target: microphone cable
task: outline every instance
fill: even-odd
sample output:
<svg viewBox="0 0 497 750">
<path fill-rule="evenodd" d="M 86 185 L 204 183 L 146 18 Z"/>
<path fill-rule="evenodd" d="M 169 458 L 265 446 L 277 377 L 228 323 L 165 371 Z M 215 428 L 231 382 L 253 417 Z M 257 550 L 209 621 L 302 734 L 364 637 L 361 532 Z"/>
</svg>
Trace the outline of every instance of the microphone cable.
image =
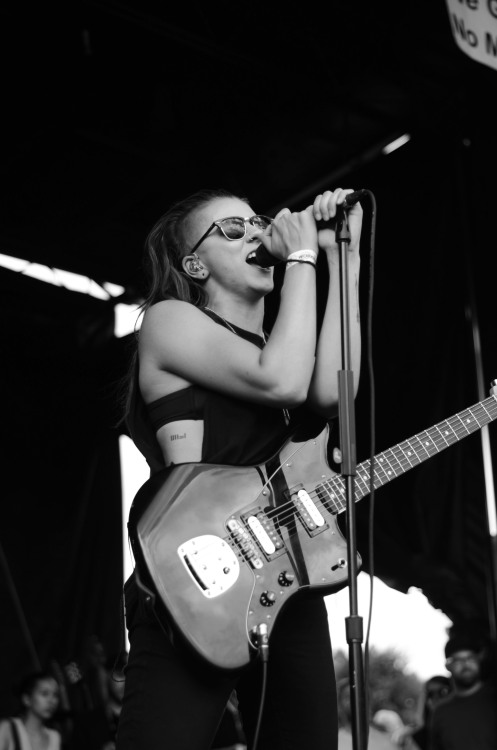
<svg viewBox="0 0 497 750">
<path fill-rule="evenodd" d="M 263 660 L 262 665 L 262 682 L 259 707 L 257 719 L 253 742 L 252 746 L 252 750 L 257 750 L 259 740 L 259 736 L 262 722 L 262 717 L 264 708 L 265 698 L 267 686 L 267 662 Z"/>
<path fill-rule="evenodd" d="M 372 333 L 374 278 L 375 248 L 377 208 L 374 194 L 368 190 L 363 191 L 371 202 L 371 216 L 369 266 L 369 280 L 367 304 L 366 328 L 367 332 L 367 365 L 369 385 L 370 413 L 369 421 L 370 427 L 370 464 L 369 487 L 370 501 L 368 523 L 368 558 L 370 593 L 365 643 L 364 648 L 364 675 L 366 715 L 369 716 L 369 674 L 370 670 L 369 657 L 369 645 L 372 620 L 374 587 L 374 514 L 375 508 L 374 463 L 376 434 L 375 382 L 373 360 L 373 338 Z"/>
</svg>

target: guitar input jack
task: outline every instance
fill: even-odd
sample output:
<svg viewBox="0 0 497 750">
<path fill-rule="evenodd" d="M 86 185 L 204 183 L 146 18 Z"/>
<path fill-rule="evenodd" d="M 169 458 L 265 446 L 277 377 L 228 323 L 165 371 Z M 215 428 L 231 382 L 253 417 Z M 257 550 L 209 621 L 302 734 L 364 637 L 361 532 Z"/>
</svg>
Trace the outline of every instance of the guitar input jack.
<svg viewBox="0 0 497 750">
<path fill-rule="evenodd" d="M 255 631 L 255 644 L 258 650 L 259 655 L 262 662 L 267 662 L 269 657 L 269 646 L 268 629 L 266 623 L 261 623 L 256 626 Z"/>
</svg>

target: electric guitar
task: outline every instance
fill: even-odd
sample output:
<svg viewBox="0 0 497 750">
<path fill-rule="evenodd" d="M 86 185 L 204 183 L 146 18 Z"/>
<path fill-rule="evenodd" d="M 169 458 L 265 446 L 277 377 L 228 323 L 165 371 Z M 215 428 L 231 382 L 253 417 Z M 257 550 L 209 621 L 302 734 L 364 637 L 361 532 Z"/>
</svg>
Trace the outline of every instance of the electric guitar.
<svg viewBox="0 0 497 750">
<path fill-rule="evenodd" d="M 254 467 L 237 467 L 203 464 L 183 464 L 153 476 L 141 489 L 134 500 L 129 528 L 136 555 L 145 566 L 167 618 L 197 653 L 213 666 L 229 670 L 246 666 L 257 652 L 258 636 L 265 633 L 269 636 L 279 612 L 292 595 L 303 589 L 332 593 L 347 584 L 347 544 L 335 520 L 346 508 L 346 483 L 344 477 L 333 472 L 327 461 L 328 426 L 318 437 L 300 443 L 291 438 L 283 447 L 275 460 Z M 373 485 L 378 488 L 497 418 L 497 381 L 494 381 L 490 397 L 465 410 L 358 465 L 354 483 L 355 502 L 367 495 Z M 136 522 L 137 508 L 143 510 Z"/>
</svg>

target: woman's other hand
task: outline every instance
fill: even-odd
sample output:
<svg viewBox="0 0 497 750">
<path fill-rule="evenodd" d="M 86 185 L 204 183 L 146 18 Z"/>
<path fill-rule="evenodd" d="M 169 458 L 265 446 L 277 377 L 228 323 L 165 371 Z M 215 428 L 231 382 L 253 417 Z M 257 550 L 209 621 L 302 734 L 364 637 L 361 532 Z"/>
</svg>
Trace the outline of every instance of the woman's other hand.
<svg viewBox="0 0 497 750">
<path fill-rule="evenodd" d="M 271 224 L 270 235 L 260 235 L 261 242 L 271 254 L 285 262 L 291 253 L 302 250 L 313 250 L 317 255 L 318 247 L 318 234 L 313 215 L 313 208 L 309 207 L 303 211 L 293 213 L 287 208 L 281 209 Z"/>
<path fill-rule="evenodd" d="M 343 203 L 347 194 L 352 193 L 353 189 L 344 189 L 338 188 L 333 191 L 326 191 L 316 197 L 312 205 L 307 209 L 312 211 L 312 214 L 316 222 L 323 221 L 327 222 L 332 220 L 336 217 L 337 207 Z M 351 238 L 349 248 L 351 252 L 358 253 L 359 247 L 363 212 L 359 203 L 357 203 L 347 210 L 349 229 Z M 338 251 L 338 247 L 334 226 L 330 226 L 318 230 L 318 240 L 319 248 L 329 253 Z"/>
</svg>

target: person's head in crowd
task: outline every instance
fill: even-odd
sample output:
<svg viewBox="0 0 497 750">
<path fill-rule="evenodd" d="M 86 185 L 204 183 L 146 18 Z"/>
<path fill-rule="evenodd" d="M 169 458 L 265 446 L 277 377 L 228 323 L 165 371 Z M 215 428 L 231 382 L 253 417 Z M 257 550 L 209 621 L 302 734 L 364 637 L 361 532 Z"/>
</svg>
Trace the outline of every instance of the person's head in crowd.
<svg viewBox="0 0 497 750">
<path fill-rule="evenodd" d="M 425 725 L 429 723 L 429 720 L 434 708 L 438 703 L 449 695 L 452 689 L 451 681 L 449 677 L 442 675 L 434 675 L 425 682 L 422 697 L 422 718 Z"/>
<path fill-rule="evenodd" d="M 431 708 L 450 693 L 451 689 L 451 683 L 449 677 L 442 675 L 434 675 L 426 681 L 424 686 L 425 704 Z"/>
<path fill-rule="evenodd" d="M 483 680 L 483 670 L 484 646 L 479 640 L 470 635 L 458 635 L 449 639 L 445 647 L 446 667 L 450 673 L 455 691 L 461 694 L 466 694 L 474 692 L 479 688 Z"/>
<path fill-rule="evenodd" d="M 22 682 L 20 687 L 21 709 L 22 714 L 26 716 L 31 716 L 40 720 L 41 724 L 50 720 L 56 712 L 59 702 L 59 687 L 55 678 L 47 672 L 38 671 L 27 676 Z"/>
<path fill-rule="evenodd" d="M 101 668 L 106 666 L 107 656 L 103 644 L 97 635 L 93 634 L 86 639 L 85 657 L 87 662 L 87 667 L 97 669 Z"/>
</svg>

